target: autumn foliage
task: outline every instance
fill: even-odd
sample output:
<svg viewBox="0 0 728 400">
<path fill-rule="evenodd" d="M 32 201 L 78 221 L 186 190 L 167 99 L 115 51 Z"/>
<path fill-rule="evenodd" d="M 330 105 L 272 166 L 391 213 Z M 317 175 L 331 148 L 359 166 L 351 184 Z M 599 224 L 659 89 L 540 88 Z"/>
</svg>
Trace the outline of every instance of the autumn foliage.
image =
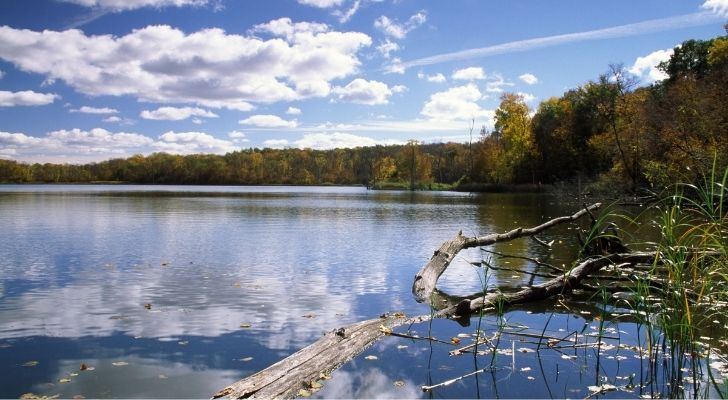
<svg viewBox="0 0 728 400">
<path fill-rule="evenodd" d="M 248 149 L 221 155 L 175 155 L 158 153 L 83 165 L 29 164 L 0 159 L 0 182 L 78 182 L 111 181 L 152 184 L 363 184 L 373 186 L 399 185 L 403 187 L 428 188 L 438 184 L 455 185 L 575 182 L 592 182 L 592 188 L 629 191 L 644 187 L 664 186 L 677 180 L 693 182 L 711 169 L 714 160 L 721 171 L 728 163 L 728 36 L 706 40 L 689 40 L 676 47 L 671 58 L 659 66 L 668 78 L 648 86 L 640 85 L 620 66 L 610 66 L 607 73 L 558 97 L 545 100 L 533 111 L 519 94 L 506 93 L 502 96 L 492 131 L 482 128 L 472 143 L 447 143 L 423 144 L 413 141 L 400 145 L 324 150 L 300 149 Z"/>
</svg>

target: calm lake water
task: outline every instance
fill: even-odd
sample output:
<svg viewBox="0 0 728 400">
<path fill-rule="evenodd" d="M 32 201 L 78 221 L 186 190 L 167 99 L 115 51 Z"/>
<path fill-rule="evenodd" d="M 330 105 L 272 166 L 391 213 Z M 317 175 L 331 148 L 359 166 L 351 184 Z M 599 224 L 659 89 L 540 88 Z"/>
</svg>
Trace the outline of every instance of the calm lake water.
<svg viewBox="0 0 728 400">
<path fill-rule="evenodd" d="M 581 204 L 546 195 L 475 195 L 445 192 L 388 192 L 346 187 L 99 186 L 0 185 L 0 382 L 0 398 L 17 398 L 23 394 L 131 398 L 205 398 L 229 384 L 271 364 L 317 340 L 324 332 L 390 311 L 402 311 L 409 315 L 428 314 L 430 307 L 415 302 L 410 292 L 413 277 L 441 244 L 461 230 L 468 236 L 537 225 L 554 217 L 573 213 Z M 500 319 L 490 315 L 479 322 L 482 334 L 491 337 L 500 325 L 501 335 L 495 354 L 448 356 L 454 345 L 387 336 L 334 374 L 317 397 L 584 397 L 590 394 L 588 386 L 609 383 L 625 389 L 606 393 L 606 397 L 636 397 L 647 394 L 667 395 L 664 374 L 650 370 L 636 346 L 643 332 L 616 308 L 599 307 L 594 299 L 553 307 L 554 301 L 517 308 Z M 573 225 L 563 225 L 543 235 L 545 241 L 555 240 L 551 252 L 527 238 L 496 246 L 495 250 L 547 260 L 554 265 L 571 262 L 576 252 Z M 482 270 L 468 264 L 485 256 L 477 249 L 463 253 L 440 280 L 439 288 L 450 295 L 466 295 L 482 290 Z M 475 317 L 467 328 L 447 320 L 401 328 L 401 332 L 471 343 L 479 321 Z M 516 288 L 546 279 L 505 270 L 491 271 L 488 288 Z M 549 337 L 586 336 L 587 346 L 539 349 L 532 335 L 544 332 Z M 426 393 L 420 386 L 436 384 L 489 366 L 488 370 Z M 497 259 L 497 265 L 508 268 L 534 268 L 524 259 Z M 600 327 L 605 346 L 587 345 Z M 650 386 L 640 379 L 655 373 Z M 597 317 L 606 309 L 612 317 Z"/>
</svg>

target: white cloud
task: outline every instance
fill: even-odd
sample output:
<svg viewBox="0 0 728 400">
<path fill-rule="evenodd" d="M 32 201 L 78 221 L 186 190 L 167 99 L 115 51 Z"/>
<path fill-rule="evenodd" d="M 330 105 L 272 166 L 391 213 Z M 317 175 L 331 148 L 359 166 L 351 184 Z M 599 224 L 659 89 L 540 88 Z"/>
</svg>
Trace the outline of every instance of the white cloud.
<svg viewBox="0 0 728 400">
<path fill-rule="evenodd" d="M 245 133 L 238 131 L 232 131 L 228 133 L 228 137 L 232 138 L 233 143 L 243 143 L 250 142 Z"/>
<path fill-rule="evenodd" d="M 728 0 L 706 0 L 701 7 L 710 10 L 714 13 L 720 16 L 724 17 L 728 17 Z"/>
<path fill-rule="evenodd" d="M 71 109 L 70 112 L 76 113 L 99 114 L 114 114 L 118 113 L 118 110 L 111 108 L 106 107 L 102 108 L 99 108 L 87 106 L 83 106 L 78 109 Z"/>
<path fill-rule="evenodd" d="M 534 75 L 530 73 L 525 73 L 519 76 L 520 80 L 529 85 L 533 85 L 537 83 L 538 83 L 538 78 Z"/>
<path fill-rule="evenodd" d="M 149 120 L 166 120 L 177 121 L 186 119 L 192 117 L 196 117 L 217 118 L 218 115 L 206 110 L 200 108 L 184 107 L 180 108 L 176 107 L 161 107 L 153 111 L 147 110 L 143 110 L 140 114 L 141 118 Z"/>
<path fill-rule="evenodd" d="M 465 120 L 483 118 L 492 118 L 493 111 L 483 109 L 476 102 L 482 98 L 482 94 L 475 84 L 470 83 L 464 86 L 455 87 L 451 88 L 446 91 L 433 94 L 421 110 L 421 114 L 431 119 L 438 120 Z"/>
<path fill-rule="evenodd" d="M 252 125 L 257 127 L 268 128 L 295 128 L 298 124 L 296 120 L 289 121 L 283 119 L 278 116 L 274 115 L 255 115 L 239 121 L 240 124 L 247 125 Z"/>
<path fill-rule="evenodd" d="M 205 100 L 201 100 L 196 103 L 200 105 L 206 107 L 218 109 L 223 108 L 231 110 L 241 111 L 245 112 L 253 110 L 255 107 L 251 104 L 247 102 L 243 101 L 225 101 Z"/>
<path fill-rule="evenodd" d="M 464 69 L 456 70 L 452 75 L 452 79 L 457 80 L 482 80 L 486 78 L 483 68 L 479 67 L 469 67 Z"/>
<path fill-rule="evenodd" d="M 329 8 L 336 7 L 340 6 L 343 2 L 343 0 L 297 0 L 299 4 L 320 8 Z"/>
<path fill-rule="evenodd" d="M 358 11 L 361 4 L 361 0 L 355 0 L 351 7 L 347 11 L 343 11 L 339 10 L 334 11 L 333 15 L 339 18 L 339 23 L 343 24 L 349 21 L 356 13 Z"/>
<path fill-rule="evenodd" d="M 296 147 L 303 148 L 308 148 L 318 150 L 325 150 L 337 148 L 348 148 L 372 146 L 379 144 L 404 144 L 404 141 L 390 140 L 376 140 L 369 137 L 355 135 L 347 133 L 335 132 L 333 133 L 321 133 L 305 134 L 302 139 L 293 142 Z"/>
<path fill-rule="evenodd" d="M 702 26 L 720 22 L 722 17 L 704 12 L 696 13 L 634 23 L 587 31 L 555 35 L 508 42 L 496 45 L 469 49 L 425 57 L 400 63 L 398 67 L 405 70 L 409 68 L 454 61 L 486 57 L 499 54 L 507 54 L 554 46 L 562 44 L 611 38 L 617 38 L 635 36 L 696 26 Z M 726 0 L 708 0 L 704 5 L 709 4 L 718 6 L 715 10 L 723 10 L 722 6 Z"/>
<path fill-rule="evenodd" d="M 536 100 L 536 98 L 533 94 L 522 92 L 517 92 L 516 94 L 520 96 L 521 96 L 524 101 L 524 102 L 528 103 L 532 102 Z"/>
<path fill-rule="evenodd" d="M 441 73 L 438 73 L 434 75 L 428 75 L 421 72 L 417 74 L 417 75 L 419 79 L 423 79 L 427 81 L 427 82 L 438 83 L 443 83 L 447 81 L 446 77 Z"/>
<path fill-rule="evenodd" d="M 263 142 L 263 146 L 267 148 L 284 148 L 289 146 L 289 141 L 285 139 L 269 139 L 271 140 L 266 140 Z"/>
<path fill-rule="evenodd" d="M 664 50 L 658 50 L 653 52 L 646 56 L 638 57 L 628 71 L 632 74 L 639 77 L 643 80 L 649 83 L 665 79 L 669 76 L 665 73 L 657 68 L 659 62 L 668 61 L 673 53 L 673 48 Z"/>
<path fill-rule="evenodd" d="M 160 151 L 175 154 L 186 154 L 205 153 L 222 154 L 240 149 L 233 142 L 216 138 L 206 133 L 200 132 L 183 132 L 177 133 L 173 131 L 169 131 L 159 136 L 159 140 L 153 143 L 153 147 Z"/>
<path fill-rule="evenodd" d="M 390 53 L 400 50 L 400 46 L 395 42 L 390 41 L 389 39 L 385 39 L 385 41 L 376 46 L 376 50 L 385 58 L 390 58 Z"/>
<path fill-rule="evenodd" d="M 206 29 L 188 34 L 178 29 L 162 25 L 142 27 L 120 37 L 109 35 L 87 35 L 80 30 L 52 31 L 37 31 L 0 26 L 0 58 L 25 72 L 38 73 L 51 80 L 61 80 L 79 92 L 89 95 L 134 96 L 137 100 L 161 103 L 188 103 L 250 111 L 250 103 L 267 103 L 325 96 L 329 94 L 330 81 L 344 78 L 358 72 L 361 63 L 357 55 L 360 49 L 371 45 L 371 38 L 364 33 L 332 31 L 327 25 L 314 23 L 294 23 L 287 17 L 254 27 L 253 32 L 274 36 L 268 39 L 231 34 L 217 28 Z"/>
<path fill-rule="evenodd" d="M 37 106 L 51 104 L 58 98 L 61 98 L 57 94 L 47 93 L 40 93 L 32 91 L 21 91 L 17 92 L 5 91 L 0 91 L 0 107 L 25 106 Z M 0 48 L 2 45 L 0 42 Z"/>
<path fill-rule="evenodd" d="M 104 119 L 103 118 L 103 122 L 115 123 L 123 121 L 122 120 L 120 117 L 116 116 L 111 116 Z"/>
<path fill-rule="evenodd" d="M 512 82 L 506 81 L 501 74 L 495 73 L 490 78 L 486 85 L 486 91 L 490 93 L 500 93 L 504 92 L 504 87 L 510 87 L 515 85 Z"/>
<path fill-rule="evenodd" d="M 394 93 L 398 94 L 403 93 L 409 90 L 406 86 L 402 85 L 396 85 L 392 87 L 391 88 L 392 93 Z"/>
<path fill-rule="evenodd" d="M 393 91 L 384 83 L 373 80 L 369 81 L 359 78 L 352 81 L 344 87 L 337 86 L 332 89 L 332 92 L 337 95 L 340 100 L 347 102 L 370 105 L 384 104 L 388 104 L 388 98 L 392 95 Z"/>
<path fill-rule="evenodd" d="M 288 107 L 287 111 L 286 109 L 286 114 L 291 115 L 299 115 L 302 113 L 301 109 L 300 109 L 296 107 Z"/>
<path fill-rule="evenodd" d="M 86 7 L 97 7 L 116 11 L 131 10 L 146 7 L 154 7 L 158 8 L 172 6 L 180 7 L 185 6 L 202 6 L 208 4 L 211 0 L 59 0 L 63 2 L 72 3 Z"/>
<path fill-rule="evenodd" d="M 408 33 L 416 28 L 425 22 L 427 18 L 426 14 L 423 10 L 413 15 L 405 22 L 401 23 L 386 16 L 381 16 L 375 20 L 374 27 L 382 31 L 385 35 L 399 39 L 404 39 Z"/>
</svg>

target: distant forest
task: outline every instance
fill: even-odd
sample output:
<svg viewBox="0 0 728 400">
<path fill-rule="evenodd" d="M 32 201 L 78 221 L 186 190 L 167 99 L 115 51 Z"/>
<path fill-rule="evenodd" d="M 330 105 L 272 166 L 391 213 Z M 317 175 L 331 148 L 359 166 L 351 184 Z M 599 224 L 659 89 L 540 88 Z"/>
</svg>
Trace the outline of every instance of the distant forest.
<svg viewBox="0 0 728 400">
<path fill-rule="evenodd" d="M 689 182 L 698 180 L 715 165 L 722 171 L 728 163 L 728 35 L 708 40 L 689 40 L 676 47 L 672 58 L 658 66 L 669 78 L 641 88 L 621 65 L 613 65 L 595 80 L 544 101 L 532 112 L 519 94 L 505 93 L 496 112 L 494 129 L 474 132 L 472 143 L 423 144 L 413 141 L 404 145 L 325 150 L 297 149 L 249 149 L 221 155 L 174 155 L 158 153 L 83 165 L 29 164 L 0 159 L 0 182 L 24 183 L 28 182 L 67 183 L 110 181 L 149 184 L 364 184 L 372 186 L 402 185 L 422 188 L 448 186 L 473 187 L 479 184 L 522 184 L 568 182 L 578 179 L 593 182 L 593 187 L 611 190 L 632 191 L 644 187 L 661 187 L 676 180 Z"/>
</svg>

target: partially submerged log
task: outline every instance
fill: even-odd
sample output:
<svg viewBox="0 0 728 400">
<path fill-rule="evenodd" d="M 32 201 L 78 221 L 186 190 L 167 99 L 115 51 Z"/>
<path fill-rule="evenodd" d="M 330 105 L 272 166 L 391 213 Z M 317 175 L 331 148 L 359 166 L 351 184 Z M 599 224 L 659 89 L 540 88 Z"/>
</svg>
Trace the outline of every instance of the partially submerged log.
<svg viewBox="0 0 728 400">
<path fill-rule="evenodd" d="M 538 226 L 526 229 L 518 228 L 502 234 L 493 234 L 477 237 L 464 237 L 461 232 L 454 238 L 442 244 L 440 248 L 436 250 L 430 260 L 415 276 L 412 288 L 412 292 L 418 302 L 428 302 L 439 278 L 445 271 L 460 250 L 469 248 L 485 246 L 500 242 L 508 241 L 523 237 L 533 237 L 545 230 L 559 224 L 576 220 L 596 209 L 601 207 L 601 203 L 596 203 L 570 216 L 564 216 L 553 219 Z"/>
<path fill-rule="evenodd" d="M 359 322 L 329 332 L 316 342 L 265 369 L 235 383 L 214 394 L 212 398 L 295 398 L 301 389 L 305 390 L 311 387 L 311 383 L 319 380 L 324 376 L 362 352 L 388 331 L 395 327 L 408 323 L 417 323 L 429 319 L 429 315 L 411 318 L 407 318 L 400 312 L 378 318 Z"/>
<path fill-rule="evenodd" d="M 625 262 L 632 264 L 651 264 L 660 256 L 653 252 L 638 253 L 614 254 L 606 256 L 591 258 L 583 261 L 561 277 L 557 277 L 538 285 L 532 286 L 513 293 L 504 293 L 494 292 L 472 299 L 465 299 L 458 304 L 439 311 L 435 316 L 452 318 L 462 320 L 469 320 L 470 315 L 484 308 L 493 306 L 499 303 L 504 306 L 540 300 L 556 295 L 565 294 L 578 287 L 581 281 L 608 265 Z"/>
</svg>

